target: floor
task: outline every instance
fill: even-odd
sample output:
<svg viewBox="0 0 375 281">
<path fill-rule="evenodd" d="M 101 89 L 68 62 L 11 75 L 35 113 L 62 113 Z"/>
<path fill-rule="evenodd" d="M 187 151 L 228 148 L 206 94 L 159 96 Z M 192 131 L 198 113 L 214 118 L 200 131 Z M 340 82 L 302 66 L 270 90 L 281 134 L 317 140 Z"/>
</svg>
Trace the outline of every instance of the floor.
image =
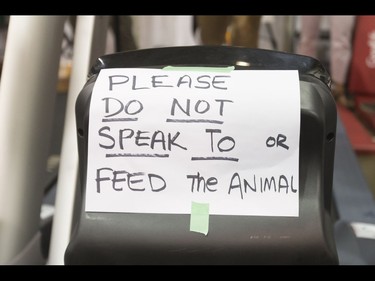
<svg viewBox="0 0 375 281">
<path fill-rule="evenodd" d="M 354 109 L 348 109 L 338 105 L 338 114 L 340 117 L 344 127 L 349 140 L 351 144 L 357 158 L 359 166 L 360 166 L 364 177 L 375 199 L 375 172 L 374 174 L 375 166 L 375 129 L 371 128 L 356 112 Z"/>
<path fill-rule="evenodd" d="M 362 171 L 372 193 L 375 200 L 375 155 L 357 155 L 358 162 L 361 167 Z"/>
</svg>

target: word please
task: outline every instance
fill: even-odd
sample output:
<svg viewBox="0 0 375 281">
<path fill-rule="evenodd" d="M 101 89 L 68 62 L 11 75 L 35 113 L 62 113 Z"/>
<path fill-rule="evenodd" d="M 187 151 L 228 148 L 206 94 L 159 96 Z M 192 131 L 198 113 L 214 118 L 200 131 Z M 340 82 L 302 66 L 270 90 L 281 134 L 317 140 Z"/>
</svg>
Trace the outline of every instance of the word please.
<svg viewBox="0 0 375 281">
<path fill-rule="evenodd" d="M 230 77 L 229 75 L 203 75 L 193 78 L 188 75 L 179 76 L 177 79 L 175 75 L 171 77 L 168 75 L 154 75 L 146 79 L 142 78 L 142 83 L 140 82 L 140 78 L 135 75 L 131 76 L 121 75 L 108 75 L 108 81 L 109 91 L 112 91 L 119 86 L 130 85 L 132 90 L 144 90 L 152 88 L 165 87 L 175 87 L 179 88 L 182 87 L 200 89 L 207 89 L 214 88 L 220 90 L 227 90 L 226 79 Z"/>
</svg>

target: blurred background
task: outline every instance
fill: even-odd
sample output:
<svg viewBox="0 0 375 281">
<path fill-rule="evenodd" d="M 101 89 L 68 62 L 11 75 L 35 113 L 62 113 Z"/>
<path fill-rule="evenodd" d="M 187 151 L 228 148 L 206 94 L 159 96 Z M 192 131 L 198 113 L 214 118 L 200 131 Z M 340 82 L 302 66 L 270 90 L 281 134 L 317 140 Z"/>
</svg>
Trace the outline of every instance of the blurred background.
<svg viewBox="0 0 375 281">
<path fill-rule="evenodd" d="M 117 15 L 113 16 L 97 16 L 106 22 L 104 33 L 104 54 L 150 48 L 174 46 L 215 45 L 228 45 L 273 50 L 310 56 L 320 60 L 331 76 L 331 91 L 337 105 L 338 115 L 341 120 L 359 168 L 369 192 L 365 196 L 372 196 L 371 200 L 375 198 L 375 16 L 366 16 L 346 15 L 341 16 L 267 15 L 231 16 L 232 15 L 208 16 L 185 15 L 181 16 L 160 16 L 154 15 L 146 16 Z M 46 143 L 48 150 L 45 172 L 40 178 L 43 191 L 43 204 L 41 208 L 41 217 L 45 220 L 54 216 L 58 178 L 61 166 L 62 148 L 64 136 L 64 127 L 71 117 L 67 117 L 68 98 L 73 90 L 71 77 L 74 70 L 74 55 L 80 43 L 76 37 L 78 26 L 77 16 L 60 16 L 62 31 L 61 48 L 59 43 L 58 73 L 52 99 L 51 132 Z M 19 16 L 2 15 L 0 19 L 0 71 L 12 65 L 11 61 L 6 61 L 7 52 L 16 52 L 18 48 L 12 45 L 12 50 L 7 49 L 7 39 L 15 34 L 9 30 L 12 19 Z M 44 230 L 47 237 L 41 245 L 44 259 L 48 258 L 49 245 L 52 228 L 50 223 Z M 0 252 L 0 263 L 6 263 L 2 257 Z M 0 104 L 5 85 L 0 94 Z M 44 23 L 48 21 L 49 16 L 45 16 Z M 16 36 L 23 36 L 21 31 Z M 49 64 L 48 59 L 44 64 Z M 21 55 L 27 57 L 27 53 Z M 1 86 L 3 76 L 0 79 Z"/>
</svg>

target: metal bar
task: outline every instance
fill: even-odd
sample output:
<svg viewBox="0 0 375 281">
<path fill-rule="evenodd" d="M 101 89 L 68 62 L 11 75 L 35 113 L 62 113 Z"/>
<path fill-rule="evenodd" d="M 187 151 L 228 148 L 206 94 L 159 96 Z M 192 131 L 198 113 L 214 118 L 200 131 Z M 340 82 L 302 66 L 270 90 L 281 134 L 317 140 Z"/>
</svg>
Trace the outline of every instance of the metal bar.
<svg viewBox="0 0 375 281">
<path fill-rule="evenodd" d="M 61 16 L 11 16 L 9 24 L 0 89 L 0 232 L 0 263 L 5 263 L 13 258 L 20 252 L 39 229 L 40 221 L 40 212 L 43 195 L 43 178 L 45 174 L 51 134 L 60 55 L 65 17 Z"/>
<path fill-rule="evenodd" d="M 65 125 L 63 135 L 62 146 L 57 187 L 55 210 L 51 239 L 49 257 L 47 264 L 64 264 L 64 254 L 70 239 L 72 228 L 72 220 L 77 179 L 78 175 L 78 155 L 76 131 L 75 116 L 75 102 L 78 95 L 85 83 L 89 69 L 96 58 L 104 53 L 106 35 L 108 24 L 108 17 L 102 16 L 79 16 L 77 19 L 74 42 L 72 73 L 69 87 L 67 105 L 65 116 Z"/>
</svg>

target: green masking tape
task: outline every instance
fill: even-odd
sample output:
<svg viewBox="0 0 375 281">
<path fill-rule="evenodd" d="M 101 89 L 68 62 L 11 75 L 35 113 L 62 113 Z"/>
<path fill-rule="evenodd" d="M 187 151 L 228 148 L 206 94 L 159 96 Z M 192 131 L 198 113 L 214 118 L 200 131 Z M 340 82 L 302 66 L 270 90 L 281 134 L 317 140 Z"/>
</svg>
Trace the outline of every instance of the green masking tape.
<svg viewBox="0 0 375 281">
<path fill-rule="evenodd" d="M 201 233 L 205 235 L 207 235 L 209 230 L 209 204 L 207 203 L 202 203 L 192 202 L 191 208 L 190 227 L 190 231 Z"/>
<path fill-rule="evenodd" d="M 163 70 L 170 71 L 192 71 L 211 72 L 230 72 L 234 70 L 234 66 L 224 67 L 181 67 L 167 66 L 163 68 Z"/>
</svg>

